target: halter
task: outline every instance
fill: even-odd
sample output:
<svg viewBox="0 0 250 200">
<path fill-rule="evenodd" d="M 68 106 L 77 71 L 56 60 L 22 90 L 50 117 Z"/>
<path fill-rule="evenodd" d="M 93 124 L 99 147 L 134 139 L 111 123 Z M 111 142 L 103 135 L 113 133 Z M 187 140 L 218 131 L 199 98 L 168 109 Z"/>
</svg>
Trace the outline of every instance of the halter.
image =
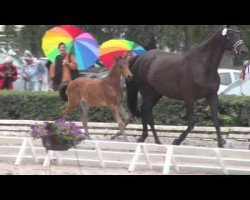
<svg viewBox="0 0 250 200">
<path fill-rule="evenodd" d="M 240 40 L 238 41 L 233 45 L 234 49 L 233 49 L 236 54 L 238 54 L 238 53 L 237 49 L 236 49 L 239 45 L 244 44 L 243 40 Z"/>
<path fill-rule="evenodd" d="M 234 45 L 233 43 L 233 49 L 236 55 L 237 54 L 239 53 L 237 49 L 238 46 L 244 44 L 244 41 L 242 40 L 237 41 Z M 229 28 L 230 29 L 226 29 L 229 31 L 233 31 L 239 33 L 240 33 L 240 30 L 237 30 Z"/>
</svg>

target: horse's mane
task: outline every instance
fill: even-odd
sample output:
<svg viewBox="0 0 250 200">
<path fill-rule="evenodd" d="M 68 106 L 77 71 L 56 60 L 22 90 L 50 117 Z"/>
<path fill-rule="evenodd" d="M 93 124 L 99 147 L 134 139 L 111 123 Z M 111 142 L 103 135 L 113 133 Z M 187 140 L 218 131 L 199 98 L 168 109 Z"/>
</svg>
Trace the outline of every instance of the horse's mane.
<svg viewBox="0 0 250 200">
<path fill-rule="evenodd" d="M 196 50 L 200 50 L 201 49 L 205 46 L 210 42 L 212 38 L 217 37 L 215 36 L 219 33 L 217 32 L 220 32 L 222 27 L 218 30 L 218 28 L 212 35 L 208 34 L 210 35 L 200 44 L 196 46 L 194 46 L 190 48 L 185 52 L 184 52 L 185 54 L 188 53 L 192 52 Z"/>
</svg>

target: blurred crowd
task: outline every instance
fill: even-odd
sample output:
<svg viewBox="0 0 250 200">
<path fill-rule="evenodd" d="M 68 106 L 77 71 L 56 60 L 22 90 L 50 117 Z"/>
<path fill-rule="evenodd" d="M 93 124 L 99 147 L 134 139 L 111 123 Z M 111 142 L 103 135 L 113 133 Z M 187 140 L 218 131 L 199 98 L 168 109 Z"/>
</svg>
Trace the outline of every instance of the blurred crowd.
<svg viewBox="0 0 250 200">
<path fill-rule="evenodd" d="M 22 62 L 17 64 L 15 56 L 10 55 L 6 55 L 3 59 L 2 64 L 0 64 L 0 90 L 15 90 L 15 83 L 18 82 L 18 90 L 33 91 L 46 91 L 50 90 L 49 85 L 49 77 L 48 72 L 49 64 L 52 64 L 47 60 L 40 60 L 34 57 L 30 51 L 26 50 L 25 51 L 20 59 Z"/>
</svg>

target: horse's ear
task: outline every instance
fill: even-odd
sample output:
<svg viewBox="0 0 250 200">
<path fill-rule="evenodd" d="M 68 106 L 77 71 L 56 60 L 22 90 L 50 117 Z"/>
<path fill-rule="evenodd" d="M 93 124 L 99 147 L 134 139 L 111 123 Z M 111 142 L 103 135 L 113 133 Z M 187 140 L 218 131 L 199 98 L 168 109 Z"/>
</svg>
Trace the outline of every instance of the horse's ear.
<svg viewBox="0 0 250 200">
<path fill-rule="evenodd" d="M 227 29 L 228 31 L 227 26 L 228 25 L 224 25 L 222 30 L 222 34 L 224 37 L 227 33 Z"/>
</svg>

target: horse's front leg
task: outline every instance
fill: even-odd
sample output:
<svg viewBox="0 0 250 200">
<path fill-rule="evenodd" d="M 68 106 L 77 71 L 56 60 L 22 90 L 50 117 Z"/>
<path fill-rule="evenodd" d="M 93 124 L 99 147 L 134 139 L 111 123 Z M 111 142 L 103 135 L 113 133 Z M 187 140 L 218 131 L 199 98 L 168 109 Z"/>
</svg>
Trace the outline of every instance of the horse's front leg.
<svg viewBox="0 0 250 200">
<path fill-rule="evenodd" d="M 224 146 L 226 142 L 222 137 L 221 134 L 220 130 L 220 126 L 218 116 L 218 96 L 217 94 L 212 96 L 211 96 L 205 99 L 207 100 L 207 101 L 210 106 L 211 113 L 212 117 L 216 130 L 217 137 L 218 141 L 218 147 L 224 147 Z"/>
<path fill-rule="evenodd" d="M 119 107 L 118 105 L 118 110 L 120 114 L 123 119 L 123 120 L 125 123 L 125 129 L 126 127 L 130 121 L 131 117 L 132 116 L 128 113 L 126 111 L 122 105 L 120 105 Z"/>
<path fill-rule="evenodd" d="M 119 129 L 120 131 L 115 135 L 111 137 L 111 140 L 113 140 L 121 135 L 123 135 L 126 141 L 128 141 L 128 140 L 125 134 L 125 124 L 122 119 L 119 113 L 119 111 L 118 106 L 112 105 L 110 106 L 108 106 L 108 108 L 111 112 L 114 118 L 118 124 Z"/>
<path fill-rule="evenodd" d="M 82 114 L 82 123 L 85 130 L 86 135 L 89 140 L 91 140 L 88 129 L 87 122 L 88 124 L 88 118 L 87 120 L 88 116 L 88 111 L 89 107 L 85 102 L 81 102 Z"/>
</svg>

